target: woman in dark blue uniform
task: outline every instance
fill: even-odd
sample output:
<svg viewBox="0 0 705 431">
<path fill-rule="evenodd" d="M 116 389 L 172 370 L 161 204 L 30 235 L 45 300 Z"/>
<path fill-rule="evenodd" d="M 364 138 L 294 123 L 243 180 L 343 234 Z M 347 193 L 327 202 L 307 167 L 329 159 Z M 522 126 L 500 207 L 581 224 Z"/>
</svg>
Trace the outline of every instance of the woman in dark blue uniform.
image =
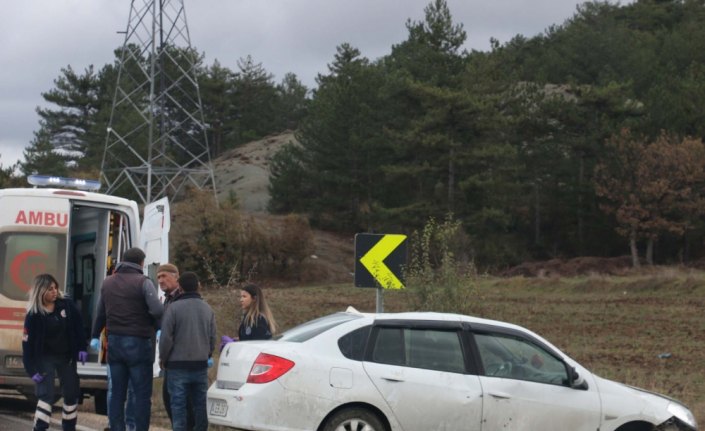
<svg viewBox="0 0 705 431">
<path fill-rule="evenodd" d="M 276 323 L 269 307 L 259 286 L 252 284 L 248 284 L 241 289 L 240 296 L 240 303 L 243 313 L 243 317 L 238 330 L 238 337 L 234 339 L 224 334 L 221 338 L 221 352 L 227 343 L 238 340 L 242 341 L 253 340 L 266 340 L 271 339 L 276 330 Z"/>
<path fill-rule="evenodd" d="M 23 362 L 25 370 L 35 383 L 38 402 L 35 413 L 34 430 L 38 431 L 48 429 L 54 400 L 54 378 L 58 375 L 61 385 L 63 399 L 62 426 L 64 431 L 71 431 L 76 429 L 78 398 L 80 393 L 77 369 L 77 361 L 85 362 L 87 358 L 87 344 L 80 314 L 73 302 L 61 293 L 57 280 L 51 274 L 41 274 L 36 277 L 30 294 L 24 326 L 23 341 Z"/>
<path fill-rule="evenodd" d="M 240 341 L 251 340 L 262 340 L 271 339 L 273 334 L 276 330 L 276 323 L 264 297 L 262 290 L 257 285 L 249 284 L 242 288 L 240 295 L 240 302 L 243 313 L 242 321 L 239 327 L 238 334 Z"/>
</svg>

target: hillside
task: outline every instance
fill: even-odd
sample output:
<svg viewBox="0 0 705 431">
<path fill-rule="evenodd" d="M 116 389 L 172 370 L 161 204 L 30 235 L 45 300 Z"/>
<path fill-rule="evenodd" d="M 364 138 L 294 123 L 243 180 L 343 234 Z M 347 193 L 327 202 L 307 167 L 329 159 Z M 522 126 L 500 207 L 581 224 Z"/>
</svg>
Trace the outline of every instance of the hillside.
<svg viewBox="0 0 705 431">
<path fill-rule="evenodd" d="M 270 197 L 268 192 L 270 159 L 286 143 L 295 142 L 294 132 L 289 131 L 280 134 L 268 136 L 262 139 L 248 143 L 225 153 L 213 161 L 217 195 L 221 202 L 234 196 L 237 200 L 239 208 L 245 212 L 257 214 L 259 220 L 274 219 L 279 216 L 267 214 L 267 207 Z M 314 252 L 310 258 L 306 260 L 299 281 L 318 282 L 352 283 L 352 272 L 354 268 L 353 251 L 353 238 L 313 229 L 314 239 Z"/>
<path fill-rule="evenodd" d="M 269 136 L 257 141 L 253 141 L 235 149 L 226 152 L 213 161 L 214 173 L 217 193 L 219 200 L 228 199 L 233 192 L 238 201 L 240 209 L 249 212 L 266 212 L 269 199 L 268 187 L 269 183 L 269 160 L 284 144 L 296 141 L 293 132 L 286 132 L 281 134 Z"/>
<path fill-rule="evenodd" d="M 256 214 L 259 220 L 274 219 L 280 217 L 268 214 L 267 207 L 270 197 L 268 192 L 270 159 L 286 143 L 297 142 L 293 132 L 288 131 L 280 134 L 271 135 L 259 140 L 253 141 L 225 153 L 213 161 L 215 179 L 218 198 L 222 201 L 235 197 L 241 211 Z M 332 282 L 339 283 L 352 282 L 352 273 L 354 269 L 354 241 L 353 237 L 313 229 L 315 253 L 304 264 L 300 279 L 295 282 Z M 614 258 L 582 257 L 570 259 L 555 259 L 538 262 L 526 262 L 512 268 L 505 269 L 499 275 L 510 277 L 515 276 L 535 277 L 554 276 L 573 276 L 589 274 L 601 274 L 622 275 L 630 270 L 631 264 L 628 255 Z"/>
</svg>

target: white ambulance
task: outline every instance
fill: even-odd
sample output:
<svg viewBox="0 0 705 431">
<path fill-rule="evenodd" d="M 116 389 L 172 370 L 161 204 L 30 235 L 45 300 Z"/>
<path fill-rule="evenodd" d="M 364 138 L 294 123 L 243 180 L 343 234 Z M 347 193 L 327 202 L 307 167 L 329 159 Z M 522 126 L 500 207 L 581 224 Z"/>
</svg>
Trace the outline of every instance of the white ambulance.
<svg viewBox="0 0 705 431">
<path fill-rule="evenodd" d="M 60 288 L 76 303 L 82 314 L 87 342 L 90 338 L 91 325 L 95 316 L 102 282 L 120 260 L 125 249 L 138 246 L 146 252 L 145 273 L 154 280 L 157 266 L 168 261 L 168 233 L 170 226 L 169 204 L 166 198 L 145 206 L 141 227 L 137 202 L 121 198 L 88 191 L 100 188 L 98 182 L 57 177 L 30 176 L 29 180 L 34 188 L 0 189 L 0 390 L 14 390 L 32 398 L 34 393 L 34 385 L 23 369 L 21 343 L 28 293 L 35 275 L 45 272 L 53 274 L 61 284 Z M 105 414 L 107 389 L 106 368 L 103 352 L 96 352 L 89 349 L 89 361 L 84 365 L 78 364 L 82 393 L 94 395 L 97 413 Z M 37 186 L 53 186 L 56 188 L 36 188 Z"/>
</svg>

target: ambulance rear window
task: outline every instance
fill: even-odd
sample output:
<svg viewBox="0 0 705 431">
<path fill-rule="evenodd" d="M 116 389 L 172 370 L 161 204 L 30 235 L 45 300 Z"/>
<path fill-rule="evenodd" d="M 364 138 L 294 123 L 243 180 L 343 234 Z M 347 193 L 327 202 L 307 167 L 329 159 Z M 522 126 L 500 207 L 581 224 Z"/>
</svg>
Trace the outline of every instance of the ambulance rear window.
<svg viewBox="0 0 705 431">
<path fill-rule="evenodd" d="M 65 278 L 66 256 L 66 235 L 45 233 L 13 232 L 0 233 L 0 293 L 7 298 L 15 300 L 27 300 L 34 277 L 41 273 L 51 273 L 63 285 Z M 61 285 L 61 290 L 66 286 Z"/>
</svg>

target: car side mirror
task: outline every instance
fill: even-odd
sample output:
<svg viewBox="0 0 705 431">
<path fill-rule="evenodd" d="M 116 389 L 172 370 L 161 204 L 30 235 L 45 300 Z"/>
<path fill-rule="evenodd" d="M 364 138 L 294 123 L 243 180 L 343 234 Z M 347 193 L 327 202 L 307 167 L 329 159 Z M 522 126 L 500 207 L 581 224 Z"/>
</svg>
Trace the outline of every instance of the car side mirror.
<svg viewBox="0 0 705 431">
<path fill-rule="evenodd" d="M 566 365 L 568 371 L 569 379 L 569 386 L 574 389 L 583 390 L 588 390 L 588 385 L 584 378 L 577 372 L 576 368 L 572 366 Z"/>
</svg>

